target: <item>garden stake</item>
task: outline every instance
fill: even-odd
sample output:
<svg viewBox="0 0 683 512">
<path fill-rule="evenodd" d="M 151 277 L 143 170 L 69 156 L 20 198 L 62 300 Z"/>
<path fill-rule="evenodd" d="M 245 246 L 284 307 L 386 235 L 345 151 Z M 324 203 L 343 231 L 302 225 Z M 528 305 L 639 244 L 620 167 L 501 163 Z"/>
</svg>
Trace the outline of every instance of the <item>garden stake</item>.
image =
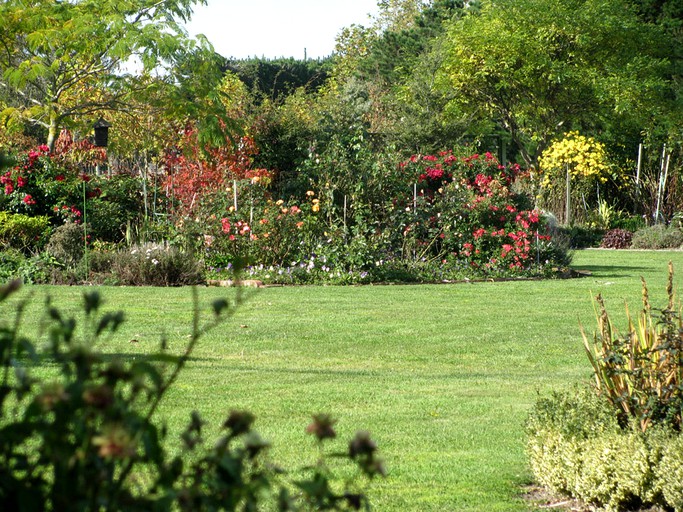
<svg viewBox="0 0 683 512">
<path fill-rule="evenodd" d="M 86 199 L 86 183 L 83 179 L 83 217 L 84 239 L 84 254 L 85 264 L 86 278 L 89 277 L 88 255 L 87 238 L 87 222 Z"/>
</svg>

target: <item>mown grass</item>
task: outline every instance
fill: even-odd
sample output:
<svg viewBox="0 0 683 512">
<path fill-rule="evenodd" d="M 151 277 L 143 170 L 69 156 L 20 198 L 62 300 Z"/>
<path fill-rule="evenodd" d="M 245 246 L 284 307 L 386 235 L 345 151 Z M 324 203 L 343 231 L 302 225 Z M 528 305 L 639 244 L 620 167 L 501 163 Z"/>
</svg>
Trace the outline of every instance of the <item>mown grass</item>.
<svg viewBox="0 0 683 512">
<path fill-rule="evenodd" d="M 172 431 L 180 431 L 192 410 L 198 410 L 216 428 L 232 408 L 246 408 L 256 413 L 259 432 L 273 442 L 272 459 L 290 467 L 315 461 L 314 441 L 303 433 L 312 413 L 329 412 L 337 417 L 339 437 L 347 439 L 358 429 L 368 429 L 379 444 L 389 471 L 389 478 L 374 485 L 371 494 L 375 510 L 452 510 L 505 511 L 528 510 L 520 491 L 530 478 L 524 452 L 523 421 L 537 396 L 590 378 L 590 367 L 583 351 L 578 321 L 591 329 L 594 324 L 591 296 L 601 291 L 617 325 L 623 324 L 624 300 L 636 306 L 640 298 L 640 275 L 648 280 L 653 304 L 664 304 L 667 261 L 672 260 L 679 273 L 675 280 L 680 285 L 683 272 L 683 252 L 614 251 L 582 251 L 575 254 L 574 267 L 592 271 L 591 277 L 568 280 L 466 283 L 448 285 L 272 288 L 257 291 L 230 321 L 206 336 L 161 411 Z M 101 349 L 134 358 L 157 350 L 161 332 L 165 333 L 173 350 L 180 350 L 188 336 L 192 313 L 190 289 L 132 288 L 103 288 L 108 309 L 125 309 L 128 319 L 120 335 Z M 82 287 L 26 287 L 39 298 L 48 292 L 63 309 L 77 311 Z M 202 288 L 199 295 L 205 305 L 215 298 L 235 294 L 234 290 Z M 36 324 L 41 301 L 37 299 L 27 320 Z"/>
</svg>

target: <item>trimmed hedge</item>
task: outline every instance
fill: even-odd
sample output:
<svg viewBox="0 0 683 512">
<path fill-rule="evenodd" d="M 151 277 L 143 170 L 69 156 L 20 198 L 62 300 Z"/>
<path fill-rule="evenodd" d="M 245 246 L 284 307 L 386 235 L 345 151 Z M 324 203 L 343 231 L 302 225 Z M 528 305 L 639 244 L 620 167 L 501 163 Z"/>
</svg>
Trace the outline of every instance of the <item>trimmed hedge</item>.
<svg viewBox="0 0 683 512">
<path fill-rule="evenodd" d="M 591 389 L 552 394 L 550 398 L 539 400 L 532 411 L 526 425 L 528 440 L 527 447 L 531 468 L 537 481 L 553 491 L 569 495 L 609 511 L 614 511 L 656 505 L 670 508 L 677 512 L 683 512 L 683 437 L 679 432 L 663 428 L 652 428 L 643 433 L 636 423 L 620 428 L 613 406 Z"/>
<path fill-rule="evenodd" d="M 50 228 L 48 216 L 39 216 L 33 217 L 22 214 L 16 214 L 5 211 L 0 211 L 0 249 L 9 247 L 20 250 L 23 252 L 39 252 L 45 244 L 50 234 Z"/>
</svg>

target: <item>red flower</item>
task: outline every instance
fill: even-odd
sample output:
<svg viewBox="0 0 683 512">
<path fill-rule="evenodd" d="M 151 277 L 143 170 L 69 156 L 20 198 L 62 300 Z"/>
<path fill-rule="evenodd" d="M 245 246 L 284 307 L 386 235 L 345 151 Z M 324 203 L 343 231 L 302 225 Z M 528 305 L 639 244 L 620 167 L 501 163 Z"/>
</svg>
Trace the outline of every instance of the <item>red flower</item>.
<svg viewBox="0 0 683 512">
<path fill-rule="evenodd" d="M 7 183 L 5 187 L 5 195 L 10 195 L 14 190 L 14 188 L 11 182 L 9 183 Z"/>
<path fill-rule="evenodd" d="M 227 218 L 223 218 L 221 219 L 222 229 L 223 233 L 229 233 L 231 228 L 231 225 Z"/>
<path fill-rule="evenodd" d="M 36 202 L 32 197 L 30 194 L 26 194 L 22 200 L 22 202 L 26 204 L 27 205 L 35 205 L 36 203 Z"/>
<path fill-rule="evenodd" d="M 26 185 L 27 184 L 27 180 L 23 177 L 22 176 L 18 176 L 17 179 L 17 187 L 20 188 Z"/>
<path fill-rule="evenodd" d="M 91 179 L 92 178 L 88 175 L 84 173 L 83 172 L 80 176 L 81 180 L 85 182 L 89 182 Z"/>
<path fill-rule="evenodd" d="M 426 173 L 428 178 L 435 181 L 440 180 L 443 178 L 444 174 L 442 169 L 438 168 L 429 168 Z"/>
<path fill-rule="evenodd" d="M 55 181 L 62 182 L 66 179 L 65 178 L 64 175 L 60 174 L 56 176 L 55 177 Z"/>
</svg>

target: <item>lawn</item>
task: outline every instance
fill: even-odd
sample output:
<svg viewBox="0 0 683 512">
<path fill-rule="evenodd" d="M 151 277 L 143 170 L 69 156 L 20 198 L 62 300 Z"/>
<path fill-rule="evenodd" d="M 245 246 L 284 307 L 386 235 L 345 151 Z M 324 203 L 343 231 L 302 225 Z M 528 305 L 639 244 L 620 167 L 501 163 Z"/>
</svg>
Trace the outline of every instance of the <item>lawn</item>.
<svg viewBox="0 0 683 512">
<path fill-rule="evenodd" d="M 523 421 L 537 396 L 589 379 L 590 371 L 579 333 L 579 321 L 591 329 L 594 323 L 591 296 L 601 291 L 618 326 L 623 324 L 625 299 L 636 308 L 640 297 L 640 276 L 647 278 L 653 304 L 663 304 L 667 262 L 671 260 L 683 276 L 683 252 L 613 251 L 577 251 L 573 267 L 592 271 L 591 277 L 567 280 L 462 283 L 449 285 L 269 288 L 257 291 L 229 322 L 206 336 L 161 411 L 171 428 L 179 431 L 195 408 L 216 428 L 232 408 L 248 408 L 258 416 L 257 429 L 273 443 L 271 458 L 291 467 L 315 461 L 314 441 L 303 432 L 313 413 L 330 412 L 339 419 L 337 431 L 346 440 L 358 429 L 368 429 L 379 444 L 390 475 L 373 486 L 371 494 L 375 510 L 455 510 L 504 511 L 527 510 L 520 488 L 531 480 L 524 453 Z M 154 351 L 164 331 L 173 350 L 179 350 L 187 339 L 192 313 L 190 289 L 132 288 L 103 288 L 108 309 L 125 309 L 128 320 L 118 336 L 101 349 L 130 357 Z M 82 287 L 25 287 L 38 298 L 49 292 L 64 309 L 76 310 Z M 201 288 L 200 296 L 205 305 L 217 297 L 236 293 L 231 289 Z M 41 300 L 35 300 L 34 311 L 39 312 Z"/>
</svg>

